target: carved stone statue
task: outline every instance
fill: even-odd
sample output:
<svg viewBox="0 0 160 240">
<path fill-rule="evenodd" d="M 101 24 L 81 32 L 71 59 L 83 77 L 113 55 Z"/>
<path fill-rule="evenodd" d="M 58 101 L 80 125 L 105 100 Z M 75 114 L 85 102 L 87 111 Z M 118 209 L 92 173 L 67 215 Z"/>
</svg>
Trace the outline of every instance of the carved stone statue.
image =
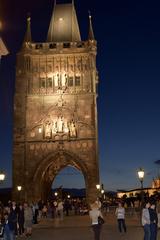
<svg viewBox="0 0 160 240">
<path fill-rule="evenodd" d="M 62 131 L 63 133 L 64 122 L 63 121 L 63 117 L 61 116 L 62 117 L 58 117 L 57 122 L 57 132 L 61 133 Z"/>
<path fill-rule="evenodd" d="M 54 76 L 54 83 L 55 87 L 59 87 L 59 74 L 57 72 Z"/>
<path fill-rule="evenodd" d="M 70 137 L 76 137 L 77 133 L 76 135 L 76 127 L 74 121 L 72 120 L 70 124 L 70 129 L 69 127 L 70 131 Z"/>
<path fill-rule="evenodd" d="M 51 138 L 51 123 L 49 122 L 47 122 L 45 128 L 45 138 Z"/>
<path fill-rule="evenodd" d="M 55 121 L 52 125 L 52 134 L 58 133 L 57 132 L 57 127 Z"/>
<path fill-rule="evenodd" d="M 64 133 L 68 133 L 69 131 L 68 124 L 66 120 L 64 123 L 64 127 L 63 131 Z"/>
<path fill-rule="evenodd" d="M 66 84 L 67 76 L 65 72 L 62 74 L 62 87 L 66 86 Z"/>
</svg>

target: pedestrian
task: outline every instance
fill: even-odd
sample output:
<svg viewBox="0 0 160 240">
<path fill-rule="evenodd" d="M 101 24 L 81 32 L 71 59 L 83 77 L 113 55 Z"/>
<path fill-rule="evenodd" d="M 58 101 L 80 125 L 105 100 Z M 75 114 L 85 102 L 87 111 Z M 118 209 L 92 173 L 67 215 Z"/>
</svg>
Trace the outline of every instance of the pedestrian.
<svg viewBox="0 0 160 240">
<path fill-rule="evenodd" d="M 158 228 L 160 228 L 160 200 L 158 200 L 157 203 L 157 207 L 158 221 Z"/>
<path fill-rule="evenodd" d="M 22 204 L 19 205 L 18 216 L 18 222 L 19 230 L 19 234 L 21 237 L 24 233 L 24 210 Z"/>
<path fill-rule="evenodd" d="M 98 199 L 97 197 L 96 203 L 98 204 L 99 210 L 101 210 L 102 204 L 99 197 Z"/>
<path fill-rule="evenodd" d="M 98 218 L 99 216 L 103 218 L 101 211 L 99 210 L 99 206 L 95 201 L 92 205 L 91 203 L 91 210 L 89 211 L 89 215 L 91 219 L 92 223 L 92 227 L 94 234 L 94 239 L 96 240 L 100 240 L 100 235 L 102 226 L 99 224 L 98 223 Z"/>
<path fill-rule="evenodd" d="M 38 219 L 39 211 L 38 203 L 34 202 L 32 205 L 33 217 L 33 223 L 36 224 L 38 223 Z"/>
<path fill-rule="evenodd" d="M 57 200 L 54 200 L 53 205 L 53 215 L 55 219 L 57 216 L 57 208 L 58 204 Z"/>
<path fill-rule="evenodd" d="M 12 215 L 12 220 L 14 224 L 14 228 L 15 236 L 19 235 L 18 234 L 17 223 L 18 209 L 17 205 L 15 201 L 12 201 L 12 203 L 10 209 L 10 215 L 8 216 Z"/>
<path fill-rule="evenodd" d="M 32 228 L 33 214 L 31 207 L 26 203 L 24 203 L 24 223 L 25 233 L 26 237 L 27 237 L 31 236 L 32 232 Z"/>
<path fill-rule="evenodd" d="M 156 207 L 154 203 L 152 203 L 149 209 L 150 221 L 150 240 L 156 240 L 157 238 L 157 230 L 158 218 L 156 210 Z"/>
<path fill-rule="evenodd" d="M 118 227 L 120 234 L 122 231 L 123 230 L 126 234 L 127 228 L 126 230 L 125 217 L 125 209 L 123 205 L 122 206 L 122 202 L 121 204 L 119 201 L 118 206 L 116 209 L 115 213 L 117 217 Z"/>
<path fill-rule="evenodd" d="M 60 199 L 58 202 L 58 203 L 57 207 L 58 215 L 60 218 L 60 220 L 63 220 L 63 201 Z"/>
<path fill-rule="evenodd" d="M 43 218 L 47 218 L 47 214 L 48 210 L 46 205 L 44 204 L 43 208 L 42 209 L 42 216 Z"/>
<path fill-rule="evenodd" d="M 149 212 L 150 204 L 148 201 L 147 204 L 146 202 L 142 211 L 142 225 L 144 229 L 144 240 L 150 240 L 150 234 L 151 236 L 150 231 L 151 233 L 150 228 L 150 216 Z"/>
<path fill-rule="evenodd" d="M 12 213 L 9 208 L 7 213 L 6 211 L 4 214 L 4 234 L 3 236 L 4 240 L 15 240 L 15 229 L 14 218 Z"/>
<path fill-rule="evenodd" d="M 3 239 L 4 233 L 4 216 L 2 208 L 1 207 L 0 216 L 0 239 Z"/>
</svg>

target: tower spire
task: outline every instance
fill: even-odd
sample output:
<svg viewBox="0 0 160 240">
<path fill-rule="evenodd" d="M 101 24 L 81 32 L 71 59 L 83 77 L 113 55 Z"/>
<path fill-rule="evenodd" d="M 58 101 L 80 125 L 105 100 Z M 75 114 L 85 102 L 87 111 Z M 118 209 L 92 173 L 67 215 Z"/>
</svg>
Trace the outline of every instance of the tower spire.
<svg viewBox="0 0 160 240">
<path fill-rule="evenodd" d="M 92 24 L 92 19 L 90 11 L 89 12 L 89 28 L 88 39 L 91 40 L 95 40 L 93 29 Z"/>
<path fill-rule="evenodd" d="M 82 40 L 81 39 L 78 22 L 76 13 L 74 5 L 74 1 L 72 0 L 72 3 L 68 4 L 57 4 L 55 0 L 54 5 L 53 11 L 50 23 L 47 37 L 47 41 L 50 42 L 79 42 Z"/>
<path fill-rule="evenodd" d="M 24 43 L 27 43 L 32 42 L 31 31 L 31 19 L 30 14 L 28 14 L 27 21 L 27 28 L 24 39 Z"/>
</svg>

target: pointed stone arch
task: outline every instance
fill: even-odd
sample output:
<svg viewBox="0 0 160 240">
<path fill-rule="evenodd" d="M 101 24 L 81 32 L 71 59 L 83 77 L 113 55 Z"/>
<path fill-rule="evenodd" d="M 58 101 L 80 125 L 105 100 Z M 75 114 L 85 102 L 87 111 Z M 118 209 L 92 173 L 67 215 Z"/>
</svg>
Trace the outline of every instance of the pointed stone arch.
<svg viewBox="0 0 160 240">
<path fill-rule="evenodd" d="M 50 192 L 52 183 L 59 172 L 64 168 L 68 166 L 74 167 L 75 168 L 81 172 L 84 178 L 85 182 L 86 190 L 86 194 L 88 199 L 90 198 L 91 200 L 91 192 L 95 189 L 95 185 L 91 187 L 92 179 L 92 175 L 88 173 L 90 172 L 90 171 L 87 166 L 81 158 L 77 155 L 72 152 L 66 150 L 62 150 L 60 151 L 58 150 L 53 153 L 48 154 L 41 162 L 40 164 L 35 171 L 33 178 L 34 193 L 34 197 L 33 194 L 33 188 L 31 194 L 34 198 L 34 200 L 38 200 L 41 199 L 46 200 Z"/>
</svg>

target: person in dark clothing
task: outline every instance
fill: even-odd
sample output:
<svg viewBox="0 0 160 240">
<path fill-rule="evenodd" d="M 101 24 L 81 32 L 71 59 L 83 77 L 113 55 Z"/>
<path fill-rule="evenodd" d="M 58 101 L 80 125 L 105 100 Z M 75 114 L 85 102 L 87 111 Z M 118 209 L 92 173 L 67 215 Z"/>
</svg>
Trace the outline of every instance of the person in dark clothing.
<svg viewBox="0 0 160 240">
<path fill-rule="evenodd" d="M 151 204 L 150 209 L 149 207 L 150 222 L 150 234 L 151 234 L 150 236 L 150 240 L 156 240 L 157 238 L 157 230 L 158 218 L 156 210 L 156 208 L 155 204 Z"/>
<path fill-rule="evenodd" d="M 64 203 L 64 207 L 66 214 L 66 216 L 70 216 L 69 215 L 70 204 L 68 199 L 66 199 Z"/>
<path fill-rule="evenodd" d="M 24 210 L 22 205 L 19 206 L 18 215 L 18 220 L 19 230 L 19 234 L 20 236 L 24 234 Z"/>
<path fill-rule="evenodd" d="M 10 209 L 10 215 L 12 215 L 12 219 L 14 226 L 14 230 L 16 237 L 18 235 L 17 224 L 18 209 L 17 204 L 16 206 L 16 201 L 15 203 L 13 200 L 12 205 Z"/>
<path fill-rule="evenodd" d="M 39 213 L 39 211 L 38 213 L 39 207 L 38 205 L 35 201 L 35 204 L 34 202 L 32 206 L 33 214 L 33 223 L 36 224 L 38 223 L 38 219 L 37 221 Z"/>
<path fill-rule="evenodd" d="M 2 220 L 5 220 L 0 217 L 0 239 L 3 239 L 4 233 L 4 221 Z"/>
<path fill-rule="evenodd" d="M 14 222 L 14 218 L 12 212 L 6 212 L 4 215 L 4 220 L 5 218 L 4 225 L 4 240 L 15 240 L 15 231 Z"/>
</svg>

